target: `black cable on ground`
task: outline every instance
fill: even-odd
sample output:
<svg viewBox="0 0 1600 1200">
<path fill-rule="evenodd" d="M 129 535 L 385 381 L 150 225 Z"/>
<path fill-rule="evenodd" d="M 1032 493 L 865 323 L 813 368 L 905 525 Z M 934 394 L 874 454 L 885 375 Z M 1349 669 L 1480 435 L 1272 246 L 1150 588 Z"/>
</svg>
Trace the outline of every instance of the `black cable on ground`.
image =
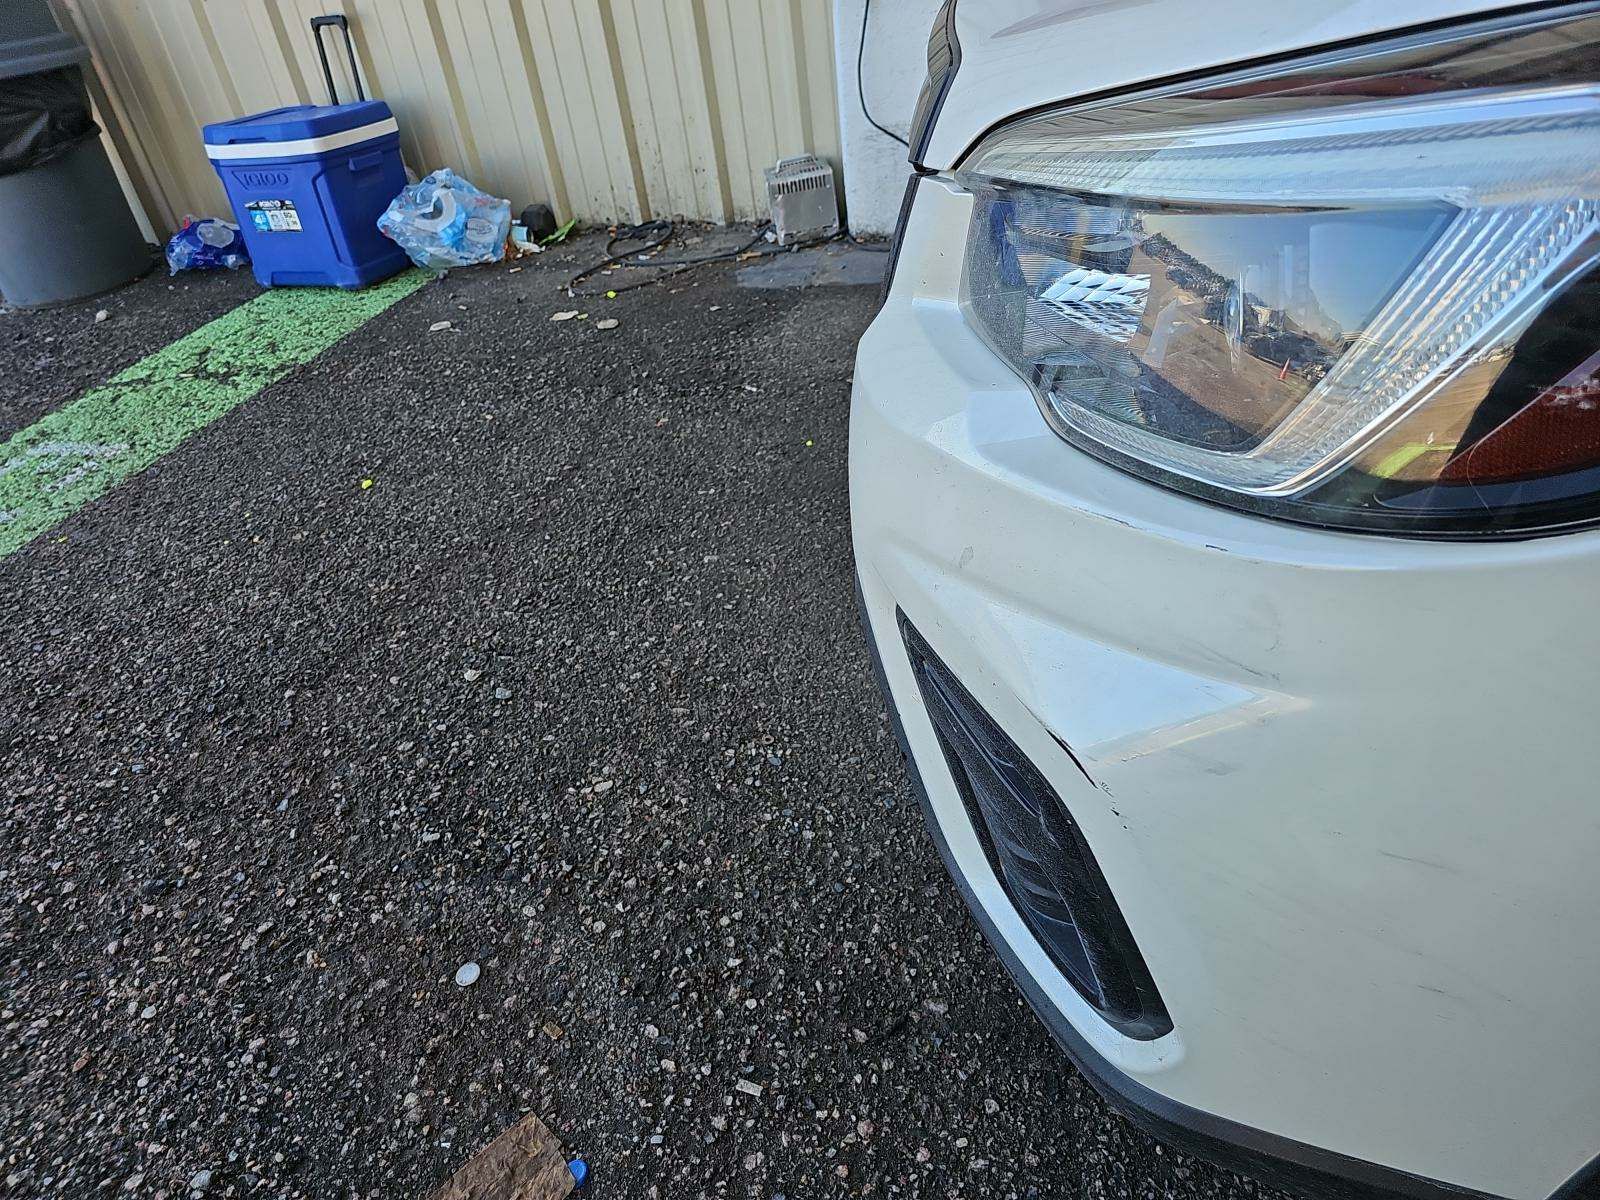
<svg viewBox="0 0 1600 1200">
<path fill-rule="evenodd" d="M 909 143 L 907 139 L 886 128 L 873 118 L 865 99 L 862 76 L 864 51 L 871 4 L 871 0 L 863 0 L 863 12 L 856 67 L 858 98 L 863 114 L 870 125 L 882 133 L 909 149 Z"/>
<path fill-rule="evenodd" d="M 564 286 L 566 294 L 573 297 L 598 296 L 608 291 L 618 293 L 662 282 L 702 265 L 736 258 L 760 244 L 765 238 L 765 223 L 757 227 L 753 237 L 747 242 L 732 249 L 687 259 L 658 259 L 647 262 L 625 262 L 625 260 L 661 247 L 671 238 L 674 228 L 672 221 L 660 220 L 619 228 L 608 240 L 606 257 L 570 277 Z M 615 264 L 644 269 L 660 269 L 663 273 L 626 283 L 618 284 L 596 292 L 575 292 L 574 285 Z M 645 245 L 613 253 L 615 243 L 633 239 L 660 232 Z"/>
<path fill-rule="evenodd" d="M 608 267 L 620 263 L 629 256 L 647 253 L 664 245 L 671 237 L 675 228 L 671 220 L 655 220 L 631 226 L 619 227 L 608 239 L 606 257 L 570 277 L 564 286 L 567 295 L 574 295 L 573 289 L 579 282 Z M 657 235 L 643 246 L 619 252 L 612 252 L 616 242 L 627 240 L 648 239 L 652 234 Z"/>
<path fill-rule="evenodd" d="M 646 262 L 625 261 L 662 247 L 672 238 L 675 228 L 672 221 L 661 219 L 618 228 L 608 239 L 606 257 L 570 276 L 562 288 L 567 296 L 577 298 L 602 296 L 608 292 L 617 294 L 662 282 L 706 264 L 738 258 L 761 246 L 756 256 L 765 257 L 820 246 L 836 240 L 847 240 L 865 251 L 886 252 L 888 245 L 862 243 L 846 232 L 785 246 L 762 246 L 770 221 L 757 224 L 751 240 L 730 249 L 690 258 L 665 259 L 659 258 Z M 614 265 L 640 269 L 659 269 L 663 273 L 589 292 L 574 291 L 577 284 Z M 616 242 L 648 238 L 645 245 L 621 251 L 614 250 Z"/>
</svg>

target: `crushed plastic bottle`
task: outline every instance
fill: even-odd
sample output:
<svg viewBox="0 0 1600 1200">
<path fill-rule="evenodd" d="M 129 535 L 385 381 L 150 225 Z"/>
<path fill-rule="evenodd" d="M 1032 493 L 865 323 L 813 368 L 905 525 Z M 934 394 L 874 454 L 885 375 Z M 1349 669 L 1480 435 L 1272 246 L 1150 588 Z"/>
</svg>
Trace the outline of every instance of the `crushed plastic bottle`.
<svg viewBox="0 0 1600 1200">
<path fill-rule="evenodd" d="M 510 202 L 486 194 L 446 167 L 403 189 L 376 222 L 380 231 L 400 245 L 416 265 L 433 271 L 502 260 L 510 227 Z"/>
<path fill-rule="evenodd" d="M 197 218 L 191 215 L 185 217 L 183 224 L 166 244 L 165 254 L 170 276 L 188 270 L 236 269 L 249 263 L 250 257 L 238 225 L 215 218 Z"/>
</svg>

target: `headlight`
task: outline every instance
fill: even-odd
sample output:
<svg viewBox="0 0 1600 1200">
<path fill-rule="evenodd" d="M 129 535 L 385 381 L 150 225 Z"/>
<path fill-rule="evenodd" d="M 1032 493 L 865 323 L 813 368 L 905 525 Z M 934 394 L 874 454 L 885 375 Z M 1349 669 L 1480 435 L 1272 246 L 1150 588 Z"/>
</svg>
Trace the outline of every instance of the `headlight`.
<svg viewBox="0 0 1600 1200">
<path fill-rule="evenodd" d="M 1553 530 L 1600 518 L 1600 97 L 1600 16 L 1499 23 L 1212 83 L 1026 119 L 986 137 L 956 173 L 975 198 L 965 273 L 965 303 L 972 323 L 1034 389 L 1045 417 L 1063 437 L 1110 462 L 1186 491 L 1257 512 L 1340 527 L 1465 536 Z"/>
</svg>

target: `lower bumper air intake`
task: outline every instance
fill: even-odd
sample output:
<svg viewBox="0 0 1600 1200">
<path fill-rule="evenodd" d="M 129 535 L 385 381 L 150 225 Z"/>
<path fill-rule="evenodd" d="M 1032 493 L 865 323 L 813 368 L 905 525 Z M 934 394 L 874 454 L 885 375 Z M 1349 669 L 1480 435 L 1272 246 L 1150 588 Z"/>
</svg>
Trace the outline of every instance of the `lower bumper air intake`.
<svg viewBox="0 0 1600 1200">
<path fill-rule="evenodd" d="M 922 697 L 949 768 L 990 865 L 1010 901 L 1061 972 L 1099 1015 L 1125 1036 L 1148 1041 L 1168 1033 L 1174 1026 L 1106 881 L 1075 820 L 1049 783 L 933 652 L 902 612 L 897 615 Z"/>
</svg>

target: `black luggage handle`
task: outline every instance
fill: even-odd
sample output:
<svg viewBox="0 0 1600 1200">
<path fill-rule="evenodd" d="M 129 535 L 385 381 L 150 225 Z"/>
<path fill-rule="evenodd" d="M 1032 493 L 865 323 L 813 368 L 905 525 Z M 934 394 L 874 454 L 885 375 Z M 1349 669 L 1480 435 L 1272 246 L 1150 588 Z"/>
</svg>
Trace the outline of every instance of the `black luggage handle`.
<svg viewBox="0 0 1600 1200">
<path fill-rule="evenodd" d="M 339 101 L 328 60 L 326 45 L 320 31 L 325 27 L 334 25 L 343 31 L 349 61 L 350 73 L 358 102 L 366 100 L 357 67 L 356 58 L 349 28 L 348 18 L 342 14 L 314 16 L 309 23 L 316 43 L 331 104 L 338 105 Z"/>
</svg>

